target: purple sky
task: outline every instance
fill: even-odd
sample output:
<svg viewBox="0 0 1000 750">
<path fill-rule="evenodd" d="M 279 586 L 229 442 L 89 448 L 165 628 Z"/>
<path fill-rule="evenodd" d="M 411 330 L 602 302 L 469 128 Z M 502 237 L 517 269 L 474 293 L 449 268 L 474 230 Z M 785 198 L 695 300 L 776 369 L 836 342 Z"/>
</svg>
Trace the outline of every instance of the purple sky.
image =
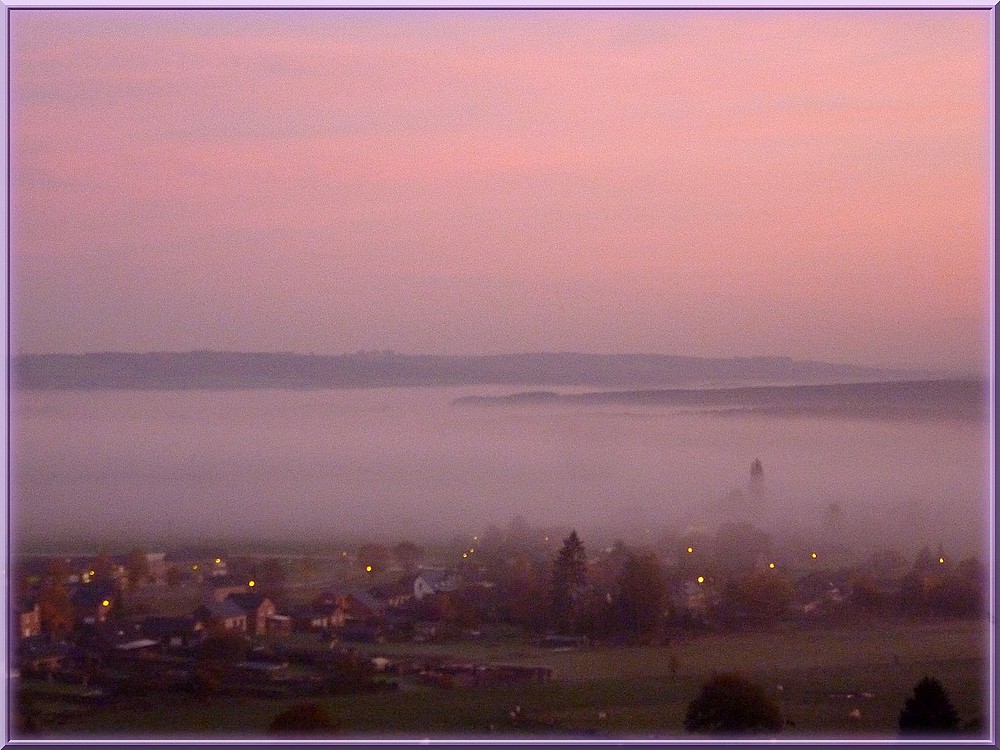
<svg viewBox="0 0 1000 750">
<path fill-rule="evenodd" d="M 986 351 L 989 301 L 989 11 L 551 12 L 14 11 L 11 15 L 11 109 L 12 331 L 14 351 L 239 349 L 338 352 L 386 347 L 404 352 L 481 353 L 543 350 L 635 351 L 717 356 L 770 354 L 853 363 L 982 370 Z"/>
</svg>

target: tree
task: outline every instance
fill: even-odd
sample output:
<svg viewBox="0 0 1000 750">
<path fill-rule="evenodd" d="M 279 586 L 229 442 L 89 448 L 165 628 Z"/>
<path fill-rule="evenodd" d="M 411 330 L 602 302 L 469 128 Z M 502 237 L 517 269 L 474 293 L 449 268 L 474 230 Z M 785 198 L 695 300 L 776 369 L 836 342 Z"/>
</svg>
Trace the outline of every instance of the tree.
<svg viewBox="0 0 1000 750">
<path fill-rule="evenodd" d="M 547 582 L 540 562 L 525 554 L 515 554 L 500 567 L 496 577 L 498 593 L 498 600 L 503 618 L 510 623 L 534 629 L 541 629 L 549 617 L 545 607 L 540 607 L 538 602 L 544 602 L 549 593 L 546 588 Z"/>
<path fill-rule="evenodd" d="M 365 543 L 360 546 L 357 553 L 357 558 L 360 565 L 367 571 L 375 574 L 383 572 L 386 568 L 390 559 L 390 552 L 385 546 L 375 543 Z"/>
<path fill-rule="evenodd" d="M 552 620 L 558 632 L 566 634 L 575 632 L 578 627 L 583 595 L 587 585 L 587 558 L 585 549 L 574 529 L 566 539 L 554 563 L 551 585 L 551 606 Z"/>
<path fill-rule="evenodd" d="M 734 673 L 717 674 L 703 685 L 698 696 L 689 704 L 684 724 L 687 731 L 727 736 L 768 731 L 776 732 L 781 730 L 783 723 L 780 708 L 764 691 L 761 687 Z"/>
<path fill-rule="evenodd" d="M 275 603 L 280 603 L 284 598 L 286 594 L 288 578 L 288 572 L 283 562 L 276 558 L 268 558 L 253 570 L 253 578 L 255 582 L 255 592 L 268 597 Z"/>
<path fill-rule="evenodd" d="M 301 702 L 293 705 L 277 715 L 271 724 L 269 729 L 270 733 L 282 736 L 291 736 L 326 735 L 339 729 L 339 723 L 333 719 L 322 705 L 314 702 Z"/>
<path fill-rule="evenodd" d="M 179 569 L 176 565 L 170 565 L 167 569 L 165 574 L 166 584 L 170 587 L 175 587 L 179 585 L 183 582 L 183 577 Z"/>
<path fill-rule="evenodd" d="M 770 554 L 772 547 L 772 541 L 769 535 L 746 522 L 726 523 L 720 526 L 714 541 L 714 561 L 723 572 L 730 575 L 741 575 L 754 569 L 760 560 Z"/>
<path fill-rule="evenodd" d="M 666 592 L 666 586 L 659 560 L 654 553 L 640 554 L 628 553 L 617 583 L 617 594 L 614 605 L 614 618 L 617 631 L 637 635 L 652 635 L 661 623 L 663 598 Z"/>
<path fill-rule="evenodd" d="M 69 574 L 69 567 L 63 559 L 54 559 L 47 564 L 45 575 L 43 579 L 39 600 L 41 626 L 44 632 L 52 637 L 64 634 L 72 630 L 74 623 L 74 611 L 67 586 L 67 578 Z"/>
<path fill-rule="evenodd" d="M 90 567 L 93 571 L 92 579 L 96 582 L 112 582 L 114 578 L 115 565 L 108 551 L 102 548 L 92 562 Z"/>
<path fill-rule="evenodd" d="M 410 573 L 416 569 L 418 565 L 424 557 L 424 550 L 419 546 L 409 541 L 401 541 L 392 548 L 392 556 L 403 569 L 406 573 Z"/>
<path fill-rule="evenodd" d="M 740 597 L 749 615 L 757 619 L 770 619 L 781 615 L 787 608 L 791 602 L 794 592 L 793 586 L 787 577 L 773 570 L 767 570 L 754 573 L 744 576 L 739 583 Z"/>
<path fill-rule="evenodd" d="M 937 586 L 926 591 L 927 604 L 931 611 L 938 614 L 964 616 L 980 616 L 985 609 L 988 584 L 985 569 L 976 557 L 962 561 L 940 579 Z"/>
<path fill-rule="evenodd" d="M 125 565 L 128 582 L 130 588 L 134 587 L 149 580 L 151 576 L 147 555 L 144 551 L 138 548 L 134 548 L 128 554 Z"/>
<path fill-rule="evenodd" d="M 206 699 L 219 690 L 230 675 L 233 665 L 246 657 L 249 647 L 247 639 L 240 633 L 225 631 L 212 634 L 199 646 L 191 673 L 190 686 L 193 692 Z"/>
<path fill-rule="evenodd" d="M 899 717 L 899 727 L 901 735 L 944 735 L 957 732 L 959 725 L 959 718 L 943 685 L 935 678 L 926 676 L 915 686 L 912 697 L 907 698 Z"/>
</svg>

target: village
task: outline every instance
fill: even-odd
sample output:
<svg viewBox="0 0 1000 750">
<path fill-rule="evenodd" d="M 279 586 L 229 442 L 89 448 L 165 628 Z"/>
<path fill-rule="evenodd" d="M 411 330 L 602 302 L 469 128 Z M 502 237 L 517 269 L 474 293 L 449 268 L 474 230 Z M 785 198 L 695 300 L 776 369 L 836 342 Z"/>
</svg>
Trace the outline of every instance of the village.
<svg viewBox="0 0 1000 750">
<path fill-rule="evenodd" d="M 100 552 L 92 556 L 18 558 L 13 676 L 17 693 L 40 725 L 58 726 L 61 718 L 137 696 L 185 695 L 195 702 L 225 695 L 278 700 L 363 693 L 549 683 L 563 678 L 549 656 L 568 651 L 589 652 L 640 645 L 664 646 L 662 672 L 674 675 L 681 666 L 669 644 L 704 633 L 741 633 L 780 628 L 817 628 L 867 615 L 980 618 L 984 608 L 985 569 L 974 559 L 954 561 L 943 551 L 920 550 L 912 561 L 890 550 L 853 560 L 849 551 L 826 546 L 779 545 L 750 524 L 725 524 L 713 533 L 664 534 L 656 545 L 631 548 L 620 542 L 591 550 L 571 530 L 532 528 L 518 518 L 506 530 L 494 529 L 427 550 L 407 540 L 390 547 L 370 542 L 324 555 L 278 556 L 215 550 Z"/>
</svg>

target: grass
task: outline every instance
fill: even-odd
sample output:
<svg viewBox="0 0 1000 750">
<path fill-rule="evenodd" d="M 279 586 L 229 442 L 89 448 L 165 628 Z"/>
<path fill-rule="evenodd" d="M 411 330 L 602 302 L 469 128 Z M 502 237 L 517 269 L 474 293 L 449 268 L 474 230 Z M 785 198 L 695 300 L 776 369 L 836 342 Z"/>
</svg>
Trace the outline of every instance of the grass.
<svg viewBox="0 0 1000 750">
<path fill-rule="evenodd" d="M 962 719 L 985 715 L 986 626 L 984 622 L 952 620 L 929 622 L 892 621 L 801 631 L 687 637 L 665 647 L 641 647 L 562 652 L 545 651 L 522 642 L 382 645 L 368 647 L 372 653 L 399 655 L 441 654 L 465 659 L 545 664 L 556 668 L 557 680 L 549 684 L 446 689 L 420 688 L 375 694 L 322 698 L 331 714 L 340 718 L 346 736 L 542 736 L 552 733 L 640 738 L 685 736 L 682 727 L 686 706 L 712 671 L 739 670 L 760 684 L 781 704 L 785 717 L 795 723 L 782 737 L 894 737 L 901 705 L 924 674 L 935 675 L 944 683 Z M 66 719 L 58 729 L 59 735 L 180 737 L 249 736 L 264 734 L 271 721 L 290 701 L 217 696 L 207 703 L 176 694 L 163 700 L 140 699 Z M 670 655 L 676 655 L 679 666 L 676 676 L 670 675 Z M 515 720 L 509 714 L 517 705 L 522 708 Z"/>
</svg>

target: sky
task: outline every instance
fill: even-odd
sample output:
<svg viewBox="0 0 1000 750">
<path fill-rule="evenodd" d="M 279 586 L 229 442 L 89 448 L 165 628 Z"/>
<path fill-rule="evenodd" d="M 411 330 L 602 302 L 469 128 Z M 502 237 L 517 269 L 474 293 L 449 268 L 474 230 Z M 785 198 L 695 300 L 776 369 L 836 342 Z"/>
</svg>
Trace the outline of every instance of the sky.
<svg viewBox="0 0 1000 750">
<path fill-rule="evenodd" d="M 981 372 L 987 367 L 990 307 L 990 11 L 131 11 L 13 10 L 10 15 L 11 342 L 14 353 L 217 349 L 333 353 L 375 349 L 445 354 L 541 351 L 646 352 L 715 357 L 773 355 L 858 364 Z"/>
</svg>

